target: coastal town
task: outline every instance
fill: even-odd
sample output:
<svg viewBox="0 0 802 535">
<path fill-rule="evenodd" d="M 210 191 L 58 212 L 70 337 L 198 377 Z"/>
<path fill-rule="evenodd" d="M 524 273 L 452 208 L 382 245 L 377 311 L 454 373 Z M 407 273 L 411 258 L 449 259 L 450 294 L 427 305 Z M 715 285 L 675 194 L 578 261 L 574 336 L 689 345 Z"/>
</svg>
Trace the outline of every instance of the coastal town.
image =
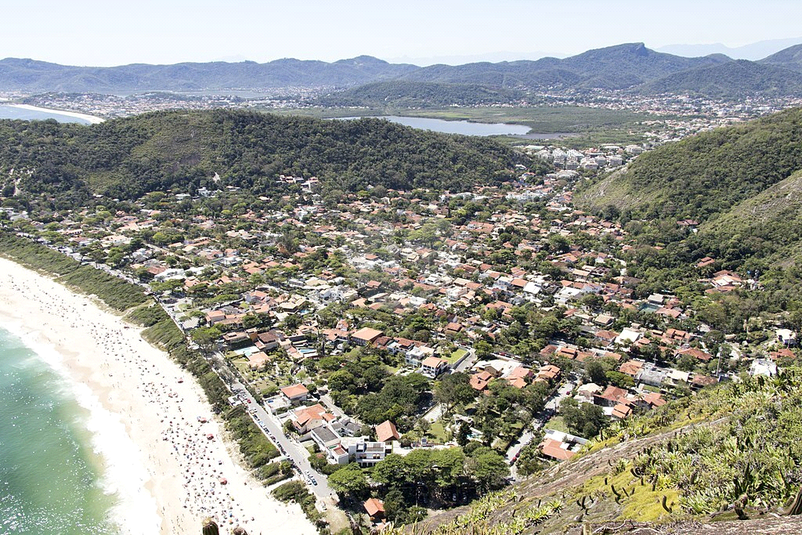
<svg viewBox="0 0 802 535">
<path fill-rule="evenodd" d="M 761 334 L 747 340 L 724 334 L 695 309 L 693 296 L 641 284 L 636 246 L 627 227 L 575 209 L 572 195 L 591 174 L 619 167 L 650 148 L 649 143 L 624 146 L 608 145 L 581 151 L 537 144 L 525 148 L 544 164 L 546 171 L 519 168 L 516 182 L 459 192 L 395 191 L 379 185 L 352 193 L 322 189 L 316 177 L 280 176 L 276 180 L 287 194 L 278 198 L 258 197 L 215 178 L 215 186 L 192 193 L 152 192 L 139 201 L 97 198 L 94 208 L 53 213 L 45 220 L 35 220 L 9 196 L 4 199 L 0 220 L 4 228 L 146 288 L 199 350 L 203 351 L 230 387 L 229 405 L 243 407 L 280 453 L 269 476 L 270 488 L 301 481 L 313 495 L 316 508 L 331 524 L 409 522 L 425 517 L 427 510 L 451 507 L 570 458 L 612 429 L 625 429 L 635 415 L 657 410 L 671 400 L 743 374 L 769 376 L 796 354 L 796 332 L 768 324 L 753 328 Z M 760 281 L 725 269 L 709 256 L 694 266 L 705 295 L 716 296 L 743 287 L 760 288 Z M 414 474 L 421 469 L 441 474 L 429 482 Z M 700 223 L 690 218 L 678 224 L 690 233 Z M 442 472 L 442 465 L 472 468 Z"/>
</svg>

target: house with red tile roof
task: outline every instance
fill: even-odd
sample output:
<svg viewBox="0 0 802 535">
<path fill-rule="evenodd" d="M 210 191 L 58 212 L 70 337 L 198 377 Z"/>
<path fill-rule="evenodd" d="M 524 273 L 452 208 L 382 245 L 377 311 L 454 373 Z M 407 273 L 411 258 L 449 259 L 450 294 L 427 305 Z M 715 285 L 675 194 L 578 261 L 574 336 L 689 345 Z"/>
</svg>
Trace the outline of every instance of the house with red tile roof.
<svg viewBox="0 0 802 535">
<path fill-rule="evenodd" d="M 307 388 L 303 385 L 299 383 L 299 384 L 284 387 L 280 389 L 285 398 L 291 402 L 296 403 L 305 400 L 309 392 Z"/>
<path fill-rule="evenodd" d="M 337 417 L 328 411 L 319 403 L 312 406 L 296 409 L 293 414 L 294 418 L 291 420 L 296 430 L 300 434 L 304 434 L 320 426 L 332 421 Z"/>
<path fill-rule="evenodd" d="M 370 517 L 372 522 L 376 522 L 384 519 L 385 515 L 385 510 L 383 501 L 379 499 L 375 498 L 369 498 L 363 505 L 367 513 Z"/>
<path fill-rule="evenodd" d="M 401 437 L 394 424 L 390 421 L 386 420 L 375 427 L 378 442 L 383 442 L 385 443 L 400 439 Z"/>
<path fill-rule="evenodd" d="M 378 338 L 383 335 L 383 331 L 367 327 L 365 327 L 351 334 L 351 341 L 356 344 L 363 346 L 368 345 L 372 343 Z"/>
</svg>

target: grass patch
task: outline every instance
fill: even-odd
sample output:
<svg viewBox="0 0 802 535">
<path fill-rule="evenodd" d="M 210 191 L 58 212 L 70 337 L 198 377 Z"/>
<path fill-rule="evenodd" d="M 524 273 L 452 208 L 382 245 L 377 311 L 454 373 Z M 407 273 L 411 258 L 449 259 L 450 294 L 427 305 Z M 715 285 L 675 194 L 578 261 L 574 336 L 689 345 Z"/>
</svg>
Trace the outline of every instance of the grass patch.
<svg viewBox="0 0 802 535">
<path fill-rule="evenodd" d="M 444 359 L 450 365 L 455 363 L 469 353 L 465 350 L 460 348 L 455 350 L 448 358 Z"/>
<path fill-rule="evenodd" d="M 428 436 L 432 438 L 438 443 L 442 444 L 446 443 L 449 439 L 448 435 L 443 425 L 440 421 L 436 421 L 438 422 L 433 423 L 427 433 Z"/>
<path fill-rule="evenodd" d="M 651 484 L 644 479 L 644 484 L 641 484 L 641 478 L 633 476 L 629 469 L 632 465 L 627 463 L 626 469 L 617 474 L 610 473 L 594 477 L 584 483 L 577 494 L 580 499 L 584 496 L 602 496 L 606 499 L 616 501 L 616 492 L 622 496 L 617 503 L 621 508 L 620 519 L 628 519 L 645 522 L 658 521 L 671 515 L 661 506 L 664 495 L 668 505 L 673 507 L 674 514 L 678 512 L 679 492 L 673 488 L 663 489 L 658 484 L 654 491 Z"/>
<path fill-rule="evenodd" d="M 562 416 L 555 416 L 554 418 L 550 419 L 548 423 L 545 424 L 544 429 L 549 429 L 566 433 L 570 433 L 569 429 L 564 420 Z"/>
</svg>

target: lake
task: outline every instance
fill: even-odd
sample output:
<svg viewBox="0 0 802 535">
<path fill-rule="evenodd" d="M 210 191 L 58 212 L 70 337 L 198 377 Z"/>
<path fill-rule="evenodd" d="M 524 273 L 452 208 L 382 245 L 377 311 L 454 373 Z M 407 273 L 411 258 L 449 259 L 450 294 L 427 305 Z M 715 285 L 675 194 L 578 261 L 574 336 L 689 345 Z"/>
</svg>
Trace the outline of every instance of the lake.
<svg viewBox="0 0 802 535">
<path fill-rule="evenodd" d="M 456 121 L 449 121 L 440 119 L 396 116 L 381 116 L 373 118 L 385 119 L 391 122 L 419 129 L 444 133 L 474 136 L 515 135 L 526 135 L 530 131 L 529 127 L 521 125 L 498 123 L 479 123 L 462 120 Z M 349 120 L 357 119 L 361 117 L 348 117 L 340 119 Z"/>
</svg>

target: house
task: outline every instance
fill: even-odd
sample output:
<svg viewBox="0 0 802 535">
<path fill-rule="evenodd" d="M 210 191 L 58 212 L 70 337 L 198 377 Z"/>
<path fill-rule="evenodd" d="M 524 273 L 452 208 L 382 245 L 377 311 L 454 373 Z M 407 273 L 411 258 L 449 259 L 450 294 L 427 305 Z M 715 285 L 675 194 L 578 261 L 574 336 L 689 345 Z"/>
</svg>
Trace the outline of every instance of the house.
<svg viewBox="0 0 802 535">
<path fill-rule="evenodd" d="M 675 356 L 678 357 L 686 355 L 690 355 L 700 361 L 706 363 L 710 361 L 713 357 L 708 353 L 699 349 L 695 348 L 685 348 L 687 349 L 682 349 L 676 352 Z"/>
<path fill-rule="evenodd" d="M 246 333 L 239 331 L 235 331 L 223 334 L 223 340 L 229 348 L 233 349 L 247 345 L 251 343 L 251 339 Z"/>
<path fill-rule="evenodd" d="M 344 438 L 342 441 L 343 448 L 347 446 L 347 450 L 351 459 L 359 464 L 359 466 L 364 468 L 373 466 L 381 461 L 388 455 L 392 453 L 392 445 L 381 442 L 372 442 L 366 441 L 361 437 L 356 439 L 350 438 Z"/>
<path fill-rule="evenodd" d="M 282 394 L 286 399 L 292 403 L 299 403 L 302 401 L 306 400 L 309 393 L 308 389 L 303 385 L 299 383 L 299 384 L 284 387 L 280 389 Z"/>
<path fill-rule="evenodd" d="M 778 372 L 776 363 L 766 359 L 756 359 L 750 364 L 749 373 L 752 376 L 764 376 L 769 377 L 777 375 Z"/>
<path fill-rule="evenodd" d="M 776 329 L 775 333 L 779 342 L 787 347 L 796 346 L 797 342 L 797 336 L 795 332 L 789 329 Z"/>
<path fill-rule="evenodd" d="M 613 407 L 626 398 L 627 390 L 610 385 L 609 384 L 602 394 L 594 396 L 594 402 L 598 405 Z"/>
<path fill-rule="evenodd" d="M 560 368 L 554 365 L 543 365 L 538 372 L 535 381 L 552 383 L 559 380 L 561 373 Z"/>
<path fill-rule="evenodd" d="M 523 366 L 517 366 L 508 373 L 505 378 L 511 386 L 520 389 L 524 388 L 528 383 L 529 379 L 533 376 L 532 370 Z"/>
<path fill-rule="evenodd" d="M 448 367 L 448 363 L 444 360 L 433 356 L 429 356 L 421 362 L 421 374 L 432 379 L 436 378 L 440 374 L 444 372 Z"/>
<path fill-rule="evenodd" d="M 668 376 L 667 371 L 652 365 L 653 366 L 644 366 L 635 378 L 637 382 L 659 388 L 662 387 Z"/>
<path fill-rule="evenodd" d="M 620 365 L 618 369 L 619 372 L 630 376 L 634 378 L 639 374 L 642 369 L 644 365 L 644 361 L 634 360 L 630 360 Z"/>
<path fill-rule="evenodd" d="M 492 374 L 485 370 L 471 375 L 470 378 L 470 386 L 474 389 L 480 392 L 484 391 L 488 386 L 489 382 L 494 378 Z"/>
<path fill-rule="evenodd" d="M 577 454 L 566 447 L 565 448 L 563 443 L 552 439 L 546 438 L 540 445 L 540 451 L 543 456 L 562 461 L 570 459 Z"/>
<path fill-rule="evenodd" d="M 581 402 L 594 403 L 594 397 L 602 391 L 602 387 L 594 383 L 585 383 L 577 388 L 575 399 Z"/>
<path fill-rule="evenodd" d="M 223 321 L 226 319 L 226 315 L 224 311 L 220 310 L 213 310 L 206 314 L 206 320 L 209 325 L 214 325 Z"/>
<path fill-rule="evenodd" d="M 434 349 L 427 346 L 415 346 L 405 353 L 405 361 L 408 365 L 415 366 L 419 366 L 428 358 L 434 357 Z"/>
<path fill-rule="evenodd" d="M 367 327 L 365 327 L 351 334 L 351 340 L 355 345 L 365 346 L 370 344 L 383 335 L 383 331 Z"/>
<path fill-rule="evenodd" d="M 319 446 L 322 451 L 328 451 L 340 445 L 341 438 L 327 426 L 324 425 L 311 430 L 311 437 L 315 443 Z"/>
<path fill-rule="evenodd" d="M 567 460 L 573 457 L 581 447 L 588 443 L 588 440 L 563 432 L 552 430 L 546 430 L 544 440 L 540 443 L 539 447 L 541 454 L 545 457 L 562 461 Z"/>
<path fill-rule="evenodd" d="M 626 345 L 633 344 L 639 340 L 642 335 L 641 333 L 632 329 L 628 328 L 624 328 L 617 338 L 615 339 L 615 343 L 619 345 Z"/>
<path fill-rule="evenodd" d="M 293 425 L 299 434 L 304 434 L 335 419 L 335 416 L 327 411 L 320 403 L 311 406 L 297 409 L 294 413 Z"/>
<path fill-rule="evenodd" d="M 451 322 L 446 325 L 444 333 L 447 335 L 452 336 L 459 334 L 462 331 L 463 327 L 460 323 Z"/>
<path fill-rule="evenodd" d="M 260 368 L 266 365 L 270 358 L 263 352 L 259 350 L 248 355 L 248 364 L 250 369 L 255 370 Z"/>
<path fill-rule="evenodd" d="M 627 404 L 619 403 L 614 406 L 611 414 L 613 418 L 620 419 L 624 419 L 631 414 L 632 410 Z"/>
<path fill-rule="evenodd" d="M 395 425 L 391 421 L 387 420 L 388 421 L 383 422 L 375 427 L 377 441 L 385 443 L 400 439 L 400 435 L 397 430 Z"/>
<path fill-rule="evenodd" d="M 377 522 L 383 520 L 385 517 L 385 512 L 384 505 L 383 501 L 376 498 L 371 498 L 366 500 L 363 505 L 367 513 L 370 517 L 372 522 Z"/>
</svg>

